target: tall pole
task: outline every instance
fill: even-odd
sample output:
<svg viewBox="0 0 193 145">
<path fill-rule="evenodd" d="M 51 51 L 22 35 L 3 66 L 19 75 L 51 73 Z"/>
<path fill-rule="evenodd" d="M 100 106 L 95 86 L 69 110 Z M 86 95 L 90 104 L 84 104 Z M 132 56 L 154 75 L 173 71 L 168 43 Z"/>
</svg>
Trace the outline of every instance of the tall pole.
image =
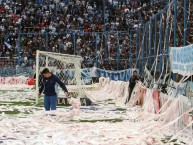
<svg viewBox="0 0 193 145">
<path fill-rule="evenodd" d="M 130 42 L 129 40 L 130 44 L 129 57 L 129 61 L 130 59 L 129 64 L 130 64 L 129 68 L 132 68 L 132 30 L 130 30 L 129 32 L 130 38 Z"/>
<path fill-rule="evenodd" d="M 136 68 L 140 67 L 138 65 L 139 63 L 138 62 L 139 48 L 139 28 L 136 32 L 136 58 L 135 56 L 136 64 Z"/>
<path fill-rule="evenodd" d="M 36 106 L 39 102 L 39 52 L 37 49 L 36 54 L 36 71 L 35 69 L 36 73 Z"/>
<path fill-rule="evenodd" d="M 97 54 L 96 61 L 96 67 L 98 67 L 98 57 L 99 59 L 98 46 L 97 42 L 98 40 L 98 35 L 99 34 L 95 33 L 95 43 L 96 41 L 95 48 L 95 53 Z"/>
<path fill-rule="evenodd" d="M 162 69 L 162 60 L 163 56 L 162 52 L 163 54 L 162 49 L 163 51 L 162 44 L 162 32 L 163 34 L 162 29 L 162 15 L 160 12 L 160 38 L 158 39 L 160 39 L 159 43 L 160 41 L 160 45 L 159 50 L 160 48 L 159 55 L 160 53 L 159 60 L 159 72 L 160 74 L 158 75 L 161 75 Z"/>
<path fill-rule="evenodd" d="M 142 35 L 142 58 L 140 59 L 142 61 L 142 68 L 141 67 L 139 67 L 141 69 L 140 72 L 144 70 L 143 68 L 144 67 L 144 61 L 146 60 L 144 59 L 144 51 L 145 50 L 144 47 L 145 47 L 145 40 Z M 144 32 L 146 37 L 146 24 L 141 28 L 143 33 Z M 144 31 L 145 31 L 145 32 Z"/>
<path fill-rule="evenodd" d="M 186 13 L 187 9 L 186 11 L 186 5 L 187 1 L 185 0 L 184 1 L 184 43 L 183 43 L 185 47 L 186 45 L 186 34 L 187 24 L 186 17 Z"/>
<path fill-rule="evenodd" d="M 104 25 L 103 29 L 105 33 L 106 29 L 106 19 L 105 16 L 106 18 L 105 11 L 106 0 L 103 0 L 103 21 Z"/>
<path fill-rule="evenodd" d="M 20 41 L 21 41 L 20 37 L 20 33 L 18 33 L 18 45 L 17 43 L 18 47 L 18 60 L 17 58 L 18 62 L 19 67 L 20 65 Z"/>
<path fill-rule="evenodd" d="M 155 17 L 155 24 L 154 22 L 155 26 L 154 30 L 155 28 L 154 32 L 155 30 L 154 37 L 154 58 L 153 56 L 154 60 L 155 60 L 157 56 L 157 14 Z M 154 66 L 154 70 L 155 71 L 157 66 L 155 64 Z M 154 72 L 154 76 L 155 76 L 155 72 Z"/>
<path fill-rule="evenodd" d="M 177 0 L 174 0 L 174 47 L 178 46 L 177 45 L 176 39 L 177 25 Z M 173 78 L 176 82 L 176 75 L 174 75 Z"/>
<path fill-rule="evenodd" d="M 143 61 L 144 65 L 142 67 L 142 71 L 144 71 L 146 62 L 148 64 L 149 62 L 149 58 L 147 57 L 152 55 L 149 54 L 149 38 L 148 40 L 149 36 L 149 30 L 148 25 L 149 27 L 149 23 L 150 22 L 146 23 L 145 28 L 145 34 L 146 32 L 145 36 L 144 41 L 146 45 L 145 48 L 146 48 L 145 51 L 146 51 L 145 55 L 146 59 L 144 60 L 146 60 L 145 64 Z M 146 38 L 146 43 L 145 41 Z M 151 48 L 150 49 L 151 51 Z"/>
<path fill-rule="evenodd" d="M 103 24 L 104 22 L 103 27 L 103 35 L 102 33 L 103 39 L 103 49 L 105 53 L 105 57 L 107 57 L 108 51 L 106 45 L 106 35 L 107 37 L 106 30 L 106 16 L 105 12 L 106 0 L 103 0 L 103 22 L 104 20 Z"/>
<path fill-rule="evenodd" d="M 119 41 L 119 32 L 117 30 L 117 40 L 118 40 L 117 53 L 116 58 L 117 62 L 117 70 L 119 70 L 119 65 L 118 64 L 120 63 L 119 60 L 119 52 L 120 48 Z"/>
<path fill-rule="evenodd" d="M 74 47 L 74 55 L 76 55 L 76 32 L 73 33 L 73 37 L 74 45 L 73 44 Z"/>
<path fill-rule="evenodd" d="M 152 35 L 152 26 L 153 28 L 152 23 L 152 17 L 150 20 L 150 29 L 149 33 L 151 34 L 149 34 L 150 38 L 150 48 L 149 46 L 150 50 L 150 56 L 152 56 L 153 56 L 152 51 L 152 38 L 153 40 Z M 150 65 L 153 61 L 152 62 L 152 57 L 150 59 L 150 63 L 149 63 Z M 149 65 L 148 64 L 148 66 L 149 66 Z"/>
<path fill-rule="evenodd" d="M 48 51 L 49 47 L 48 49 L 49 46 L 48 44 L 49 42 L 48 37 L 48 33 L 46 33 L 46 46 L 45 50 Z"/>
<path fill-rule="evenodd" d="M 175 48 L 177 43 L 176 42 L 176 38 L 177 24 L 177 0 L 174 0 L 174 46 Z"/>
<path fill-rule="evenodd" d="M 168 16 L 168 11 L 170 10 L 170 6 L 168 9 L 168 6 L 166 11 L 167 13 L 166 27 L 166 46 L 165 44 L 166 48 L 166 62 L 168 62 L 169 54 L 169 22 L 170 18 Z"/>
</svg>

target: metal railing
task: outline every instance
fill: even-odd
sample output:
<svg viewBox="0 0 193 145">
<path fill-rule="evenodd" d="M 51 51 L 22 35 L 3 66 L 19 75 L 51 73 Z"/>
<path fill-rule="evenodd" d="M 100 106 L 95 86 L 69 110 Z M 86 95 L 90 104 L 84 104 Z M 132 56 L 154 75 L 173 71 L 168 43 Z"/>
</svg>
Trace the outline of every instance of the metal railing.
<svg viewBox="0 0 193 145">
<path fill-rule="evenodd" d="M 9 58 L 11 57 L 0 57 L 0 67 L 12 67 L 17 65 L 18 59 L 17 57 Z"/>
<path fill-rule="evenodd" d="M 112 69 L 117 70 L 134 67 L 139 68 L 140 72 L 143 72 L 145 65 L 151 70 L 161 73 L 167 66 L 169 62 L 168 55 L 170 46 L 184 46 L 189 44 L 187 43 L 192 43 L 192 36 L 186 31 L 190 29 L 192 23 L 191 18 L 193 14 L 191 8 L 193 2 L 186 0 L 178 1 L 174 0 L 172 1 L 168 1 L 168 5 L 162 10 L 158 13 L 153 15 L 146 23 L 141 26 L 136 26 L 135 30 L 123 31 L 114 31 L 92 32 L 75 31 L 62 33 L 18 33 L 18 39 L 17 48 L 18 64 L 21 65 L 24 63 L 24 58 L 27 57 L 31 62 L 27 64 L 31 64 L 35 58 L 35 54 L 36 50 L 55 52 L 77 55 L 81 55 L 84 59 L 83 65 L 86 66 L 95 64 L 99 67 L 107 69 Z"/>
</svg>

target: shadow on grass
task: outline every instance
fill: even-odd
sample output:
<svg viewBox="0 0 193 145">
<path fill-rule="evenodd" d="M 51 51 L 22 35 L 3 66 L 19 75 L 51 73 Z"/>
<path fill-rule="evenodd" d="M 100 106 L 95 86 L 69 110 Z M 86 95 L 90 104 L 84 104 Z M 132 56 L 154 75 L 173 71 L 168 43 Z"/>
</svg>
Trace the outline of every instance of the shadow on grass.
<svg viewBox="0 0 193 145">
<path fill-rule="evenodd" d="M 176 139 L 174 139 L 170 141 L 170 139 L 173 137 L 171 136 L 166 136 L 166 137 L 161 139 L 161 141 L 165 144 L 172 143 L 174 145 L 178 145 L 187 144 L 182 141 L 180 141 L 180 144 L 175 142 L 179 141 Z"/>
<path fill-rule="evenodd" d="M 111 122 L 112 123 L 121 122 L 124 120 L 122 119 L 96 119 L 92 120 L 79 120 L 74 122 L 88 122 L 92 123 L 101 122 Z M 72 119 L 72 121 L 73 121 L 73 120 Z"/>
<path fill-rule="evenodd" d="M 30 106 L 34 105 L 35 102 L 12 102 L 0 101 L 0 106 L 7 104 L 11 106 L 17 105 L 18 106 Z"/>
<path fill-rule="evenodd" d="M 0 111 L 0 114 L 4 113 L 8 115 L 12 115 L 23 114 L 32 114 L 34 112 L 29 111 L 21 112 L 17 109 L 12 110 L 14 111 Z"/>
</svg>

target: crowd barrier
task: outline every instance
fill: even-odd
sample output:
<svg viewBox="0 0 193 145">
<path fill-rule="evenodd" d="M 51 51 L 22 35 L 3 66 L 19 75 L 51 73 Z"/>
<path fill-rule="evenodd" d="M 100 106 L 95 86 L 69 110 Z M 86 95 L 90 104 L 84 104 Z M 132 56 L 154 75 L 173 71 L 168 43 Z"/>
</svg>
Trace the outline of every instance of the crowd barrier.
<svg viewBox="0 0 193 145">
<path fill-rule="evenodd" d="M 128 90 L 129 84 L 128 82 L 120 81 L 116 81 L 109 79 L 111 78 L 100 77 L 99 80 L 98 86 L 95 90 L 87 91 L 86 92 L 87 96 L 88 96 L 94 101 L 100 101 L 109 100 L 109 99 L 114 101 L 119 104 L 124 104 L 126 99 L 128 96 L 129 95 Z"/>
<path fill-rule="evenodd" d="M 0 67 L 0 76 L 3 77 L 11 77 L 18 76 L 22 75 L 27 77 L 31 77 L 33 76 L 33 72 L 32 67 Z"/>
<path fill-rule="evenodd" d="M 0 77 L 0 85 L 19 85 L 20 83 L 20 85 L 24 84 L 29 85 L 35 85 L 35 82 L 33 78 L 31 78 L 23 76 L 18 76 L 16 77 Z"/>
<path fill-rule="evenodd" d="M 131 98 L 128 103 L 129 105 L 134 106 L 138 105 L 142 106 L 143 110 L 158 115 L 157 120 L 159 120 L 166 124 L 166 123 L 174 121 L 172 126 L 181 127 L 183 127 L 189 124 L 192 119 L 191 115 L 188 114 L 193 110 L 191 107 L 191 101 L 187 98 L 189 97 L 182 95 L 184 94 L 176 94 L 176 90 L 175 92 L 171 89 L 167 89 L 169 94 L 165 94 L 156 89 L 151 89 L 146 87 L 140 82 L 138 82 L 135 87 L 132 93 Z M 98 87 L 94 90 L 90 91 L 86 91 L 87 95 L 91 98 L 92 101 L 104 101 L 111 100 L 116 104 L 125 104 L 125 102 L 129 95 L 129 82 L 117 81 L 112 80 L 109 78 L 100 77 Z"/>
<path fill-rule="evenodd" d="M 114 71 L 102 69 L 94 67 L 90 68 L 86 68 L 82 69 L 82 75 L 83 79 L 88 79 L 93 76 L 93 72 L 96 78 L 97 77 L 108 77 L 112 80 L 115 80 L 128 81 L 128 80 L 132 74 L 133 70 L 137 70 L 139 73 L 139 70 L 137 69 L 127 69 L 118 71 Z M 26 77 L 32 77 L 34 72 L 33 73 L 32 67 L 0 67 L 0 76 L 3 77 L 11 77 L 18 76 L 22 75 Z M 69 72 L 65 75 L 67 75 L 67 79 L 70 72 L 71 73 L 70 71 L 75 71 L 73 70 L 69 70 Z M 94 68 L 94 73 L 93 71 Z"/>
<path fill-rule="evenodd" d="M 144 110 L 153 113 L 158 114 L 162 114 L 159 118 L 160 121 L 161 119 L 164 123 L 168 123 L 176 119 L 178 120 L 174 123 L 175 126 L 182 127 L 183 127 L 189 124 L 192 119 L 192 118 L 189 114 L 191 106 L 191 100 L 181 92 L 176 90 L 178 88 L 173 88 L 172 90 L 170 85 L 167 89 L 167 94 L 165 94 L 156 89 L 153 89 L 147 88 L 140 82 L 138 82 L 135 87 L 132 93 L 131 98 L 129 103 L 133 106 L 137 104 L 142 106 Z M 185 90 L 185 87 L 182 88 Z M 173 81 L 174 85 L 176 85 Z M 181 85 L 184 86 L 184 84 Z"/>
<path fill-rule="evenodd" d="M 91 77 L 93 76 L 93 72 L 96 78 L 97 77 L 103 77 L 107 78 L 107 77 L 111 79 L 112 80 L 128 81 L 130 77 L 131 77 L 134 70 L 137 70 L 139 73 L 139 70 L 137 69 L 128 69 L 117 71 L 106 70 L 94 67 L 90 68 L 86 68 L 82 70 L 85 74 L 82 74 L 82 76 L 84 79 L 88 79 L 88 76 Z M 87 76 L 85 75 L 86 73 L 87 75 Z M 94 72 L 92 71 L 94 70 Z"/>
<path fill-rule="evenodd" d="M 16 57 L 11 58 L 9 57 L 0 57 L 0 67 L 10 66 L 14 66 L 18 64 L 18 58 Z"/>
</svg>

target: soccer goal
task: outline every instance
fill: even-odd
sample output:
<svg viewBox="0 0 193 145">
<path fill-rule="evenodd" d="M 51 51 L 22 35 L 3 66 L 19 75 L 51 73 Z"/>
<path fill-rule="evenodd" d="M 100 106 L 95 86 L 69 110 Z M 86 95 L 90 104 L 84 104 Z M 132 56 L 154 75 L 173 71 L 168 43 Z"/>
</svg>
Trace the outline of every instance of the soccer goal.
<svg viewBox="0 0 193 145">
<path fill-rule="evenodd" d="M 65 83 L 70 94 L 70 96 L 75 97 L 82 97 L 83 93 L 82 88 L 83 90 L 84 81 L 82 81 L 81 76 L 82 71 L 81 68 L 82 57 L 80 56 L 64 54 L 49 52 L 41 51 L 37 51 L 36 56 L 36 100 L 36 104 L 38 104 L 39 100 L 38 94 L 39 90 L 39 86 L 41 82 L 40 77 L 41 72 L 44 68 L 48 68 L 51 72 L 59 77 L 61 81 Z M 55 87 L 57 88 L 59 88 L 55 90 L 59 93 L 58 94 L 59 97 L 65 94 L 62 92 L 64 91 L 60 90 L 60 87 Z"/>
</svg>

